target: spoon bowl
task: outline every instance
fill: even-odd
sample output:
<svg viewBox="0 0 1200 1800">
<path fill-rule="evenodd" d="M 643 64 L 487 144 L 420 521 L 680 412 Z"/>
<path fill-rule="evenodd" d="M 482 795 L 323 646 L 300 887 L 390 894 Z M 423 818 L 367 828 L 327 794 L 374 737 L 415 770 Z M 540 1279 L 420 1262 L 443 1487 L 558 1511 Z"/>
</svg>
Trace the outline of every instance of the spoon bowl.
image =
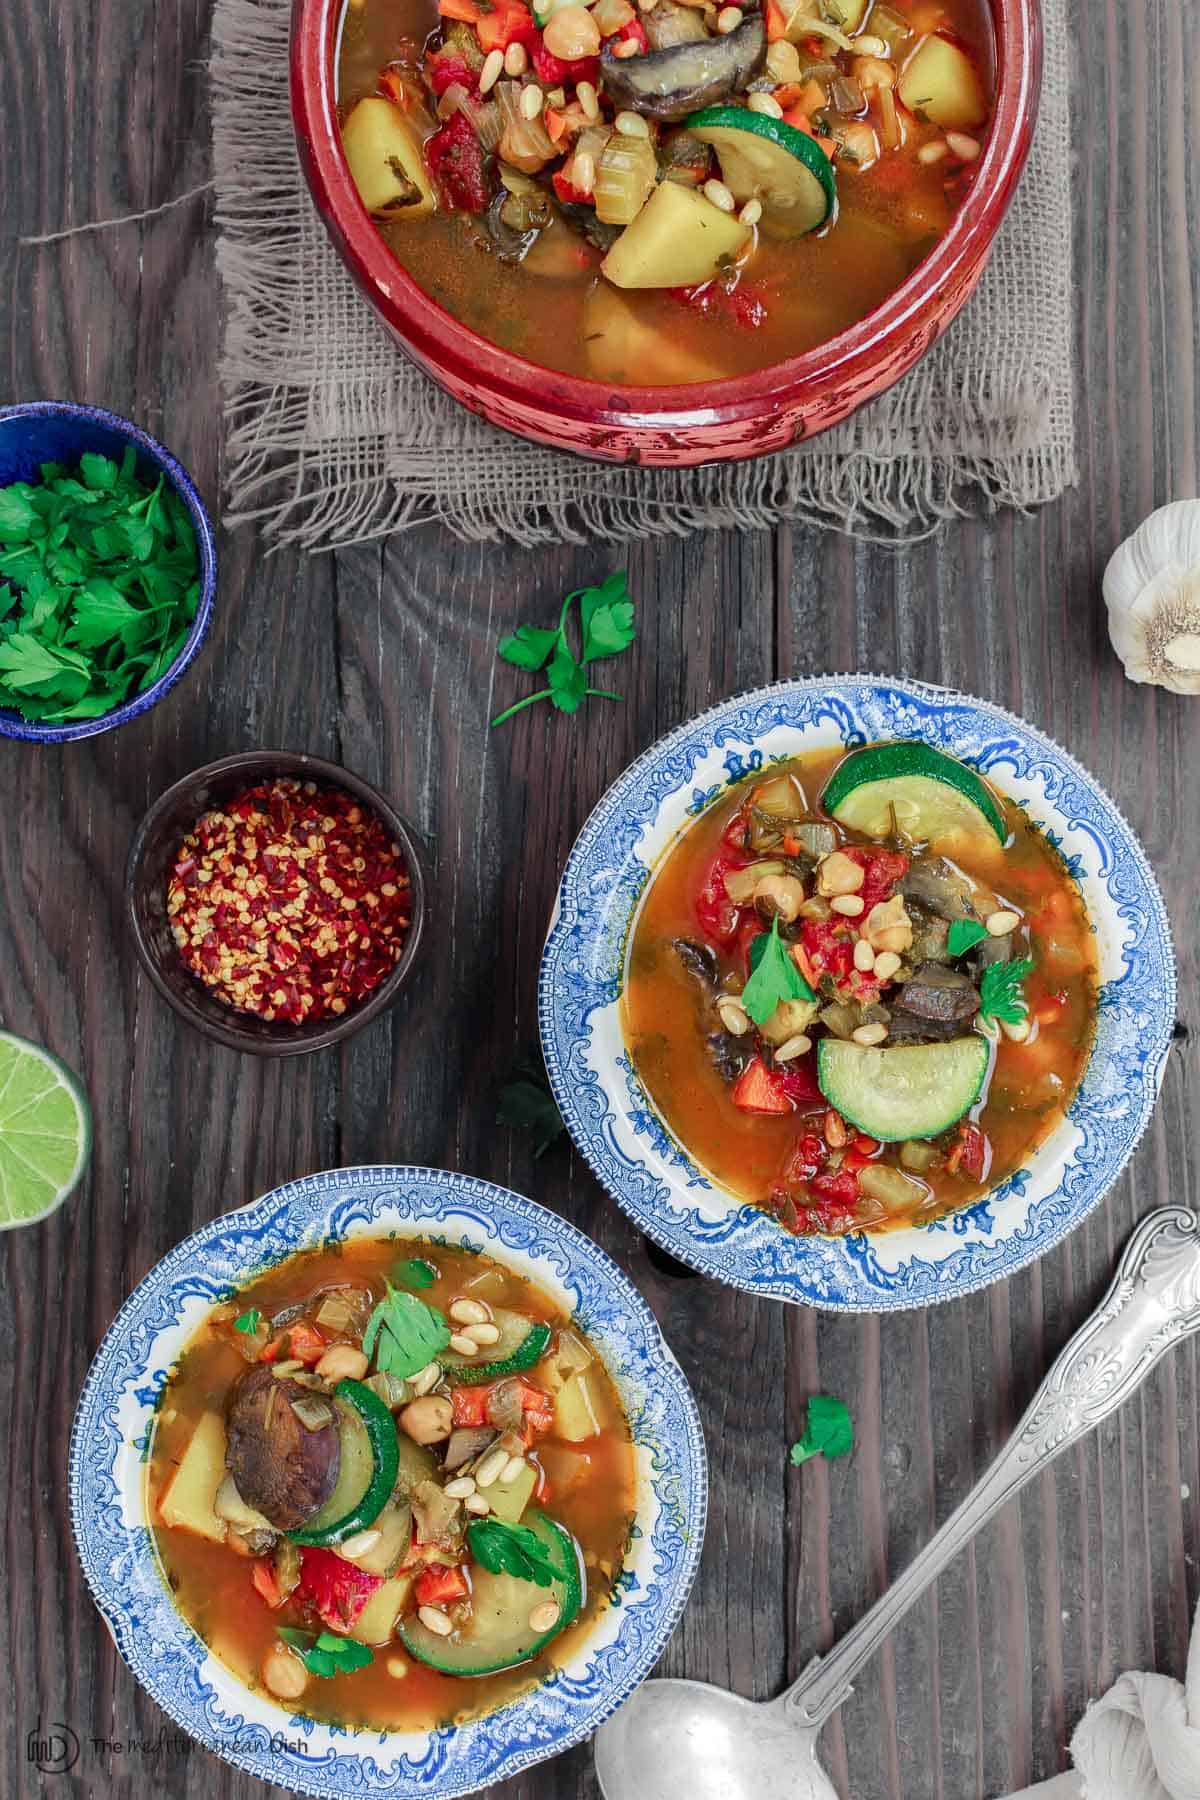
<svg viewBox="0 0 1200 1800">
<path fill-rule="evenodd" d="M 677 1679 L 658 1679 L 645 1684 L 599 1731 L 595 1747 L 596 1769 L 606 1800 L 714 1800 L 837 1800 L 837 1794 L 816 1757 L 819 1728 L 798 1727 L 788 1715 L 786 1698 L 757 1704 L 709 1684 Z"/>
</svg>

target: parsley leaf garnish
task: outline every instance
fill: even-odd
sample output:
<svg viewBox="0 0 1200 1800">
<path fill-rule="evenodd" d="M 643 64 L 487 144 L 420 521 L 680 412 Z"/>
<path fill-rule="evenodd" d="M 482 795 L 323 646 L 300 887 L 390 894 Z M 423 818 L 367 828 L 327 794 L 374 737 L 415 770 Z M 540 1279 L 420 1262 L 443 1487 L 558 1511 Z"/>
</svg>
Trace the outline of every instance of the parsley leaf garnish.
<svg viewBox="0 0 1200 1800">
<path fill-rule="evenodd" d="M 256 1308 L 251 1308 L 242 1314 L 235 1322 L 235 1330 L 247 1335 L 257 1335 L 261 1321 L 261 1312 Z"/>
<path fill-rule="evenodd" d="M 511 1080 L 501 1089 L 498 1099 L 496 1122 L 516 1130 L 527 1130 L 532 1134 L 534 1159 L 539 1159 L 566 1129 L 543 1068 L 530 1061 L 519 1066 Z"/>
<path fill-rule="evenodd" d="M 546 669 L 547 686 L 503 711 L 490 722 L 495 727 L 536 702 L 548 699 L 557 710 L 573 715 L 587 696 L 619 700 L 621 695 L 589 685 L 588 668 L 591 662 L 620 654 L 635 637 L 634 604 L 628 592 L 626 573 L 622 571 L 609 576 L 601 585 L 572 592 L 565 597 L 556 631 L 525 624 L 499 642 L 497 653 L 502 659 L 530 672 Z M 577 658 L 566 633 L 572 609 L 578 603 L 582 651 Z"/>
<path fill-rule="evenodd" d="M 816 1394 L 808 1402 L 805 1433 L 790 1449 L 790 1462 L 798 1466 L 817 1454 L 823 1454 L 828 1460 L 846 1455 L 853 1448 L 854 1438 L 852 1420 L 848 1409 L 842 1401 L 832 1396 Z"/>
<path fill-rule="evenodd" d="M 538 1535 L 528 1527 L 490 1518 L 471 1522 L 467 1532 L 468 1545 L 474 1559 L 493 1574 L 507 1573 L 544 1588 L 565 1574 L 550 1557 Z"/>
<path fill-rule="evenodd" d="M 1029 1008 L 1021 990 L 1025 977 L 1032 971 L 1034 964 L 1030 958 L 1015 961 L 991 964 L 984 970 L 980 985 L 981 1005 L 979 1016 L 982 1020 L 990 1018 L 1015 1024 L 1025 1017 Z"/>
<path fill-rule="evenodd" d="M 750 945 L 751 976 L 740 997 L 745 1010 L 756 1024 L 761 1026 L 771 1017 L 781 1002 L 793 1000 L 812 1000 L 816 998 L 811 988 L 799 971 L 779 936 L 779 923 L 777 915 L 773 920 L 770 932 L 761 934 Z"/>
<path fill-rule="evenodd" d="M 437 1273 L 433 1266 L 423 1259 L 414 1258 L 401 1261 L 393 1267 L 392 1273 L 396 1281 L 409 1288 L 424 1289 L 431 1287 L 435 1282 Z"/>
<path fill-rule="evenodd" d="M 443 1316 L 411 1293 L 399 1291 L 388 1282 L 386 1294 L 373 1311 L 362 1340 L 362 1350 L 370 1358 L 373 1352 L 377 1371 L 405 1379 L 428 1365 L 450 1341 L 451 1332 Z"/>
<path fill-rule="evenodd" d="M 75 469 L 44 463 L 39 482 L 18 482 L 0 489 L 0 706 L 15 708 L 27 721 L 101 717 L 153 684 L 177 658 L 191 630 L 200 595 L 199 563 L 195 534 L 187 509 L 161 479 L 151 488 L 138 478 L 132 448 L 120 463 L 86 452 Z"/>
<path fill-rule="evenodd" d="M 313 1641 L 312 1634 L 292 1627 L 277 1627 L 277 1636 L 295 1650 L 310 1673 L 323 1678 L 349 1673 L 370 1665 L 374 1660 L 372 1650 L 356 1640 L 323 1630 Z"/>
<path fill-rule="evenodd" d="M 947 950 L 951 957 L 958 957 L 988 936 L 986 928 L 982 923 L 968 919 L 957 919 L 950 924 L 947 940 Z"/>
</svg>

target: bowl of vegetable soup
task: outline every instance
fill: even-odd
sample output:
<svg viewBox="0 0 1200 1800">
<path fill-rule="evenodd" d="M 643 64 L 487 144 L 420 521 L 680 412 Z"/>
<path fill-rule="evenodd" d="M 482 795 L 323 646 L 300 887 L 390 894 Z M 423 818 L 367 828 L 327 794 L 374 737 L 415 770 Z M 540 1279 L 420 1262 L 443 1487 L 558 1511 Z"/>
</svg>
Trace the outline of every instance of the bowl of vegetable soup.
<svg viewBox="0 0 1200 1800">
<path fill-rule="evenodd" d="M 547 1069 L 567 1127 L 595 1174 L 643 1230 L 681 1260 L 741 1287 L 831 1309 L 888 1311 L 961 1295 L 1015 1271 L 1055 1243 L 1097 1204 L 1131 1156 L 1157 1097 L 1174 1020 L 1174 965 L 1163 901 L 1135 838 L 1111 801 L 1057 744 L 999 708 L 923 684 L 859 676 L 792 681 L 729 701 L 672 733 L 635 762 L 600 801 L 568 858 L 543 959 L 539 1010 Z"/>
<path fill-rule="evenodd" d="M 509 431 L 593 457 L 675 466 L 761 455 L 828 428 L 898 379 L 940 336 L 974 289 L 1024 165 L 1036 115 L 1042 63 L 1038 0 L 710 0 L 544 0 L 295 0 L 291 95 L 301 157 L 317 207 L 356 282 L 404 349 L 461 403 Z"/>
<path fill-rule="evenodd" d="M 152 1697 L 201 1744 L 238 1767 L 292 1791 L 335 1797 L 383 1788 L 447 1800 L 496 1782 L 589 1736 L 650 1671 L 686 1603 L 703 1539 L 708 1479 L 702 1435 L 690 1391 L 648 1308 L 608 1258 L 570 1225 L 520 1196 L 462 1175 L 411 1167 L 360 1167 L 305 1178 L 212 1223 L 174 1250 L 133 1293 L 103 1341 L 79 1402 L 70 1453 L 72 1526 L 88 1582 L 123 1656 Z"/>
</svg>

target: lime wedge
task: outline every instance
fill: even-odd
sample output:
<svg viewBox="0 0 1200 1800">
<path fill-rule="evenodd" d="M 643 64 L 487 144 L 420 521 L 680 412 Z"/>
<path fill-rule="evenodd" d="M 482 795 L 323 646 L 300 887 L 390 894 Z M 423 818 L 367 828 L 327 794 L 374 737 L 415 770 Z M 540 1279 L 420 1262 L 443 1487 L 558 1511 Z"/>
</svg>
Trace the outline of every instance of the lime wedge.
<svg viewBox="0 0 1200 1800">
<path fill-rule="evenodd" d="M 77 1077 L 46 1050 L 11 1034 L 0 1032 L 0 1230 L 36 1222 L 57 1209 L 77 1184 L 87 1164 L 91 1147 L 91 1115 L 86 1095 Z"/>
</svg>

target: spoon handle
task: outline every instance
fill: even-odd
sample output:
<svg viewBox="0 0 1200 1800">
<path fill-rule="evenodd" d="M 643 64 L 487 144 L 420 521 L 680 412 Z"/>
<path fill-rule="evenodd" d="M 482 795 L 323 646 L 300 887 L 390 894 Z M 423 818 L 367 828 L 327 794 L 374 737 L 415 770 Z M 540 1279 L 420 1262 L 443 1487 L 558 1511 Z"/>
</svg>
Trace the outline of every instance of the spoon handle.
<svg viewBox="0 0 1200 1800">
<path fill-rule="evenodd" d="M 901 1576 L 826 1656 L 813 1662 L 781 1699 L 792 1723 L 819 1728 L 849 1696 L 854 1676 L 934 1579 L 994 1514 L 1065 1448 L 1078 1440 L 1123 1403 L 1173 1344 L 1200 1327 L 1200 1221 L 1192 1211 L 1174 1206 L 1153 1212 L 1135 1229 L 1106 1298 L 1069 1342 L 1051 1368 L 1015 1432 L 983 1477 Z"/>
</svg>

